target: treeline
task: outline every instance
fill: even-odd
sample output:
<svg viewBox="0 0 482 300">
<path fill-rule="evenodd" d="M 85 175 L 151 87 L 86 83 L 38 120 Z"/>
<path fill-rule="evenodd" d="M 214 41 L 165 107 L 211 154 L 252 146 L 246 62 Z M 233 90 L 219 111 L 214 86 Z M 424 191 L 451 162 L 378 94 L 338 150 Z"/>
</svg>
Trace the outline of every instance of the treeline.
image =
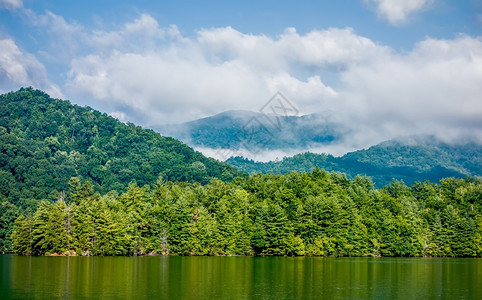
<svg viewBox="0 0 482 300">
<path fill-rule="evenodd" d="M 126 192 L 119 194 L 115 191 L 102 195 L 94 191 L 90 182 L 82 182 L 76 178 L 70 179 L 70 191 L 55 202 L 41 201 L 35 213 L 20 216 L 15 222 L 12 237 L 14 251 L 19 254 L 31 255 L 62 254 L 93 255 L 237 255 L 396 256 L 482 256 L 482 180 L 473 178 L 460 179 L 448 178 L 436 184 L 427 181 L 408 187 L 403 182 L 395 180 L 382 189 L 374 189 L 371 179 L 358 176 L 352 181 L 342 174 L 316 169 L 310 173 L 290 173 L 285 175 L 261 174 L 236 178 L 229 183 L 214 179 L 207 186 L 194 183 L 166 182 L 159 178 L 153 187 L 130 184 Z"/>
</svg>

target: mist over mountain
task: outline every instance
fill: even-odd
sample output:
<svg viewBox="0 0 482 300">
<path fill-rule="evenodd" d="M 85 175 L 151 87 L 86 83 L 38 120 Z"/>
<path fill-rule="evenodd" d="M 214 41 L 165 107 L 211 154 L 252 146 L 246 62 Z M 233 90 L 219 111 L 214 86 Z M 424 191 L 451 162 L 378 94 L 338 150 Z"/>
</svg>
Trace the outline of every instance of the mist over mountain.
<svg viewBox="0 0 482 300">
<path fill-rule="evenodd" d="M 357 216 L 356 203 L 363 203 L 359 210 L 364 213 L 377 206 L 387 213 L 376 227 L 369 221 L 366 226 L 376 234 L 388 229 L 386 243 L 381 235 L 376 237 L 385 245 L 399 237 L 399 232 L 385 225 L 400 221 L 406 224 L 430 224 L 424 221 L 408 222 L 404 218 L 417 215 L 403 212 L 404 207 L 416 207 L 417 211 L 426 212 L 427 204 L 433 206 L 434 214 L 420 215 L 429 220 L 441 209 L 460 211 L 460 215 L 474 215 L 463 224 L 476 224 L 480 195 L 480 179 L 468 178 L 461 180 L 447 177 L 437 185 L 424 180 L 438 181 L 444 177 L 480 176 L 482 172 L 482 146 L 476 142 L 447 143 L 430 136 L 417 136 L 392 140 L 338 157 L 328 154 L 303 153 L 276 161 L 262 163 L 240 157 L 230 158 L 227 163 L 208 158 L 179 141 L 129 123 L 124 123 L 89 107 L 81 107 L 64 100 L 54 99 L 40 90 L 23 88 L 0 96 L 0 251 L 37 254 L 62 253 L 72 245 L 71 251 L 82 254 L 89 250 L 96 255 L 135 255 L 163 251 L 160 234 L 167 233 L 172 253 L 184 255 L 205 255 L 215 253 L 286 255 L 290 250 L 271 250 L 257 241 L 269 240 L 270 233 L 260 237 L 253 234 L 262 231 L 259 224 L 275 224 L 272 230 L 293 230 L 293 224 L 304 224 L 311 219 L 313 207 L 337 208 L 340 213 Z M 308 147 L 314 144 L 342 144 L 346 133 L 327 119 L 316 115 L 283 117 L 245 112 L 228 112 L 189 124 L 210 139 L 203 145 L 214 146 L 221 143 L 274 152 L 292 147 Z M 208 248 L 194 253 L 191 246 L 200 232 L 218 232 L 219 243 L 234 232 L 234 228 L 244 228 L 238 240 L 246 244 L 237 250 L 229 250 L 228 245 L 212 250 L 212 234 L 206 237 Z M 440 222 L 430 227 L 417 229 L 422 235 L 432 228 L 442 228 L 430 235 L 438 236 L 455 223 Z M 349 220 L 339 214 L 320 210 L 320 216 L 329 220 Z M 389 249 L 383 255 L 415 256 L 422 252 L 396 252 Z M 469 256 L 475 252 L 436 252 L 443 256 L 452 255 Z M 460 249 L 472 249 L 477 243 L 468 238 Z M 298 213 L 305 208 L 310 219 L 300 221 Z M 297 239 L 301 245 L 305 242 L 291 234 L 289 248 Z M 354 223 L 349 232 L 364 227 L 364 223 Z M 410 187 L 392 179 L 402 180 L 410 185 L 416 181 L 425 181 Z M 446 245 L 454 238 L 449 236 L 439 244 Z M 360 241 L 374 241 L 373 237 L 365 235 Z M 471 237 L 463 229 L 456 236 Z M 83 241 L 91 239 L 98 242 L 85 246 Z M 347 236 L 333 231 L 329 236 L 338 237 Z M 334 251 L 327 255 L 353 255 Z M 393 215 L 385 206 L 393 203 Z M 378 220 L 380 213 L 371 213 L 373 218 Z M 245 220 L 246 223 L 229 223 L 235 220 Z M 326 226 L 320 222 L 319 230 L 326 230 Z M 420 250 L 430 242 L 419 243 Z M 271 174 L 244 176 L 260 172 Z M 367 217 L 355 217 L 359 220 L 371 220 Z M 116 228 L 105 234 L 104 228 Z M 289 173 L 293 171 L 301 172 L 282 175 L 272 173 Z M 406 241 L 417 241 L 415 235 Z M 65 224 L 74 224 L 71 231 Z M 325 255 L 320 252 L 304 254 Z M 260 216 L 268 216 L 277 222 L 267 219 Z M 333 228 L 342 228 L 336 222 Z M 343 246 L 339 249 L 354 249 Z"/>
<path fill-rule="evenodd" d="M 156 128 L 162 134 L 175 137 L 207 155 L 227 162 L 248 173 L 288 173 L 292 171 L 309 172 L 317 167 L 330 171 L 345 172 L 350 179 L 358 175 L 371 176 L 377 187 L 389 184 L 392 179 L 404 180 L 408 185 L 418 181 L 428 180 L 436 182 L 445 177 L 463 178 L 467 176 L 480 176 L 482 172 L 482 146 L 478 139 L 446 138 L 430 135 L 418 135 L 394 138 L 363 149 L 345 150 L 350 148 L 352 135 L 351 131 L 334 120 L 327 114 L 313 114 L 301 116 L 274 116 L 248 111 L 228 111 L 213 116 L 177 125 L 164 126 Z"/>
<path fill-rule="evenodd" d="M 317 114 L 298 116 L 280 116 L 248 111 L 227 111 L 216 115 L 180 124 L 152 127 L 163 135 L 173 137 L 199 150 L 209 156 L 209 149 L 229 149 L 244 156 L 251 157 L 268 152 L 287 154 L 292 152 L 297 153 L 313 148 L 333 146 L 342 143 L 348 130 L 330 119 L 329 115 Z M 224 157 L 214 157 L 220 159 Z"/>
<path fill-rule="evenodd" d="M 357 175 L 371 176 L 377 188 L 391 183 L 392 179 L 403 180 L 406 184 L 410 185 L 417 181 L 427 180 L 437 182 L 446 177 L 463 178 L 469 176 L 482 176 L 482 145 L 475 142 L 468 142 L 457 144 L 447 144 L 433 137 L 414 136 L 395 139 L 378 144 L 367 149 L 351 152 L 339 157 L 327 154 L 304 153 L 284 158 L 278 161 L 260 162 L 240 157 L 229 158 L 227 162 L 249 173 L 288 173 L 292 171 L 309 172 L 318 167 L 326 170 L 345 173 L 349 178 L 353 178 Z"/>
</svg>

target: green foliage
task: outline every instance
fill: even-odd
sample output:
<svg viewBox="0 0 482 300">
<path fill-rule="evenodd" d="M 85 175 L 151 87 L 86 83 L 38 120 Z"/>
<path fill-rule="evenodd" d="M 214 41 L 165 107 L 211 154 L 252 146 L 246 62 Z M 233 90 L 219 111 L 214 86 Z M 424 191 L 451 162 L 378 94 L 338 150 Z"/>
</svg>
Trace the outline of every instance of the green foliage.
<svg viewBox="0 0 482 300">
<path fill-rule="evenodd" d="M 44 255 L 57 253 L 85 255 L 312 255 L 359 256 L 363 255 L 402 256 L 482 256 L 482 180 L 478 178 L 446 178 L 436 184 L 429 181 L 417 182 L 408 187 L 404 178 L 388 181 L 386 186 L 378 189 L 370 178 L 325 171 L 315 167 L 310 173 L 262 174 L 241 177 L 235 168 L 205 157 L 179 142 L 130 124 L 125 124 L 89 108 L 81 108 L 66 101 L 52 99 L 42 92 L 28 88 L 0 96 L 0 252 L 12 251 L 24 255 Z M 329 163 L 334 157 L 304 154 L 297 157 L 301 162 L 292 161 L 291 169 L 314 167 L 313 158 Z M 476 146 L 468 153 L 458 154 L 458 161 L 466 170 L 480 174 L 480 170 L 467 161 L 478 160 Z M 343 161 L 362 170 L 373 169 L 370 156 L 353 159 L 353 155 L 347 155 Z M 383 158 L 377 164 L 395 165 L 401 159 L 374 147 L 371 156 Z M 269 170 L 280 173 L 279 165 L 271 163 Z"/>
<path fill-rule="evenodd" d="M 0 95 L 0 201 L 7 199 L 10 203 L 25 209 L 30 208 L 32 199 L 45 199 L 55 201 L 82 178 L 88 179 L 78 192 L 72 194 L 73 201 L 92 189 L 97 192 L 106 193 L 111 190 L 124 191 L 129 183 L 133 181 L 140 185 L 153 185 L 161 174 L 165 180 L 207 183 L 213 178 L 229 180 L 241 173 L 231 166 L 206 157 L 178 141 L 158 134 L 130 123 L 124 124 L 113 118 L 87 107 L 83 108 L 66 101 L 51 98 L 43 92 L 29 88 L 23 88 L 18 91 Z"/>
<path fill-rule="evenodd" d="M 29 255 L 33 254 L 33 237 L 32 233 L 33 223 L 32 217 L 30 214 L 26 216 L 22 215 L 15 220 L 14 226 L 14 230 L 12 236 L 13 244 L 13 248 L 16 253 L 23 255 Z"/>
<path fill-rule="evenodd" d="M 340 157 L 324 154 L 305 153 L 283 158 L 281 161 L 258 162 L 240 157 L 230 158 L 227 162 L 250 174 L 259 172 L 266 173 L 288 173 L 292 171 L 305 172 L 310 172 L 317 167 L 327 170 L 345 173 L 350 178 L 355 178 L 359 174 L 372 177 L 377 188 L 390 184 L 393 178 L 412 184 L 418 181 L 429 180 L 433 182 L 439 182 L 442 178 L 451 177 L 463 178 L 469 175 L 478 176 L 482 173 L 482 148 L 480 144 L 470 143 L 462 145 L 449 145 L 427 138 L 428 140 L 422 139 L 414 143 L 406 143 L 399 141 L 390 141 L 379 144 L 368 149 L 352 152 Z"/>
<path fill-rule="evenodd" d="M 6 200 L 0 202 L 0 253 L 4 253 L 8 252 L 12 249 L 11 240 L 11 234 L 13 229 L 13 225 L 15 220 L 19 215 L 20 211 L 15 205 L 11 203 Z"/>
<path fill-rule="evenodd" d="M 204 156 L 178 141 L 131 124 L 124 124 L 113 118 L 87 107 L 83 108 L 66 101 L 51 98 L 43 92 L 29 88 L 23 88 L 18 91 L 0 95 L 0 202 L 1 206 L 0 225 L 0 252 L 7 252 L 12 250 L 11 238 L 13 222 L 21 212 L 34 213 L 40 200 L 45 200 L 49 203 L 62 199 L 70 205 L 75 203 L 81 211 L 87 209 L 81 205 L 81 201 L 89 198 L 96 192 L 104 194 L 110 191 L 124 192 L 131 181 L 141 185 L 154 185 L 160 175 L 166 180 L 208 183 L 213 177 L 228 181 L 241 174 L 236 168 Z M 41 226 L 59 226 L 50 224 L 47 217 L 34 216 L 35 229 L 42 237 L 28 251 L 39 253 L 51 248 L 50 240 L 44 238 Z M 96 242 L 88 231 L 94 231 L 95 227 L 84 228 L 78 240 L 73 241 L 79 251 L 83 252 Z M 102 247 L 111 254 L 126 253 L 127 249 L 97 243 L 92 250 L 96 251 Z M 96 217 L 109 226 L 112 216 L 108 214 Z M 70 247 L 62 243 L 56 245 L 55 251 Z M 111 225 L 112 235 L 119 230 Z M 89 220 L 95 216 L 84 215 Z M 127 238 L 136 238 L 128 234 Z M 106 236 L 111 232 L 105 232 Z"/>
<path fill-rule="evenodd" d="M 290 173 L 285 175 L 261 174 L 237 178 L 229 183 L 214 179 L 208 184 L 164 181 L 161 176 L 152 188 L 131 183 L 124 193 L 110 192 L 102 196 L 89 187 L 88 183 L 72 178 L 67 198 L 71 199 L 68 204 L 61 198 L 55 202 L 41 201 L 33 215 L 21 215 L 16 219 L 12 236 L 15 253 L 40 255 L 58 253 L 76 253 L 80 255 L 142 255 L 151 254 L 174 255 L 302 255 L 325 256 L 460 256 L 482 256 L 482 180 L 471 178 L 463 179 L 447 178 L 436 184 L 425 181 L 409 187 L 397 180 L 382 189 L 374 189 L 371 179 L 359 176 L 349 181 L 344 175 L 316 169 L 310 173 Z"/>
</svg>

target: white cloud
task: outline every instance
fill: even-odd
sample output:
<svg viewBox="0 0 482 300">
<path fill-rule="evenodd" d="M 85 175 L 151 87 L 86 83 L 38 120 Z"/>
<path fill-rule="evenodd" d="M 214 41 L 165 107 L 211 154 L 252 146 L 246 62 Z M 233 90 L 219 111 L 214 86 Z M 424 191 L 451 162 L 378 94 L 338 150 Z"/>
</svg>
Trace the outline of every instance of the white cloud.
<svg viewBox="0 0 482 300">
<path fill-rule="evenodd" d="M 61 57 L 70 67 L 63 89 L 74 102 L 90 99 L 89 105 L 109 112 L 123 121 L 133 121 L 145 126 L 182 122 L 233 109 L 257 111 L 279 90 L 303 113 L 329 112 L 350 133 L 341 145 L 331 145 L 329 149 L 337 154 L 402 135 L 421 134 L 434 134 L 448 138 L 468 136 L 482 140 L 482 108 L 480 98 L 482 93 L 482 42 L 480 37 L 460 36 L 450 40 L 427 39 L 418 43 L 411 51 L 401 53 L 359 35 L 351 28 L 332 28 L 300 34 L 293 28 L 288 28 L 277 37 L 244 33 L 230 27 L 201 29 L 191 37 L 184 36 L 176 26 L 161 27 L 151 15 L 144 14 L 114 30 L 90 30 L 48 12 L 43 16 L 37 16 L 37 25 L 49 28 L 50 38 L 60 45 L 72 42 L 71 49 L 50 49 L 51 58 Z M 22 52 L 10 39 L 0 45 L 0 75 L 12 82 L 51 88 L 55 86 L 46 80 L 45 67 L 31 54 Z M 404 18 L 432 2 L 426 1 L 418 6 L 411 4 L 402 9 Z"/>
<path fill-rule="evenodd" d="M 406 55 L 394 55 L 379 60 L 368 66 L 355 66 L 342 74 L 344 88 L 341 97 L 345 99 L 349 110 L 344 110 L 351 116 L 347 117 L 360 125 L 360 130 L 370 134 L 358 133 L 362 136 L 371 136 L 376 139 L 388 139 L 395 135 L 432 134 L 447 138 L 472 136 L 482 141 L 482 84 L 482 39 L 465 36 L 461 36 L 453 40 L 442 40 L 428 39 L 417 44 L 413 51 Z"/>
<path fill-rule="evenodd" d="M 318 71 L 341 70 L 352 64 L 364 64 L 381 55 L 386 55 L 390 50 L 354 33 L 352 29 L 331 29 L 310 32 L 300 36 L 292 27 L 275 39 L 262 35 L 244 34 L 230 27 L 199 30 L 194 38 L 187 38 L 181 35 L 175 26 L 159 28 L 158 23 L 148 15 L 144 15 L 116 31 L 95 31 L 87 40 L 93 48 L 92 54 L 72 60 L 68 88 L 74 93 L 86 93 L 104 102 L 115 101 L 118 106 L 126 107 L 140 115 L 147 124 L 152 125 L 169 122 L 185 121 L 231 109 L 258 110 L 278 89 L 296 101 L 302 112 L 309 113 L 335 98 L 338 93 L 324 82 Z M 139 42 L 143 37 L 131 31 L 146 32 L 146 41 Z"/>
<path fill-rule="evenodd" d="M 0 9 L 3 8 L 7 9 L 12 11 L 23 7 L 23 3 L 22 0 L 0 0 Z"/>
<path fill-rule="evenodd" d="M 303 35 L 290 28 L 277 37 L 242 33 L 230 27 L 199 30 L 193 38 L 184 37 L 175 26 L 162 29 L 151 16 L 144 15 L 115 31 L 84 33 L 85 41 L 92 46 L 90 54 L 73 59 L 66 87 L 70 94 L 87 96 L 111 107 L 111 111 L 123 111 L 125 118 L 148 126 L 186 121 L 232 109 L 257 110 L 277 91 L 281 91 L 303 113 L 330 112 L 334 119 L 353 133 L 343 141 L 345 149 L 352 150 L 401 135 L 420 134 L 434 134 L 447 137 L 466 135 L 482 139 L 482 110 L 480 98 L 482 91 L 482 43 L 480 38 L 463 36 L 450 40 L 427 39 L 417 44 L 412 51 L 401 53 L 355 33 L 353 29 L 332 28 L 325 30 L 314 30 Z M 324 80 L 325 75 L 339 79 L 336 87 L 330 86 Z M 338 155 L 342 152 L 340 147 L 333 145 Z"/>
<path fill-rule="evenodd" d="M 124 24 L 119 30 L 115 31 L 96 30 L 88 37 L 83 38 L 84 42 L 88 44 L 93 48 L 100 52 L 109 52 L 114 49 L 125 52 L 141 52 L 147 49 L 154 49 L 162 41 L 167 37 L 174 37 L 179 36 L 179 32 L 175 26 L 172 26 L 168 28 L 160 28 L 157 21 L 151 16 L 147 14 L 142 14 L 140 17 L 132 22 Z"/>
<path fill-rule="evenodd" d="M 32 86 L 36 88 L 43 89 L 50 93 L 53 97 L 59 97 L 63 96 L 58 87 L 47 80 L 46 71 L 44 65 L 39 62 L 34 55 L 23 51 L 17 46 L 14 40 L 10 39 L 2 39 L 0 42 L 0 82 L 2 82 L 1 88 L 6 90 L 11 89 L 17 89 L 23 86 Z"/>
<path fill-rule="evenodd" d="M 124 112 L 120 112 L 116 111 L 118 112 L 113 112 L 109 113 L 109 115 L 117 119 L 122 122 L 126 123 L 127 121 L 127 116 Z"/>
<path fill-rule="evenodd" d="M 201 30 L 198 34 L 197 42 L 203 51 L 204 56 L 212 59 L 225 60 L 238 59 L 250 64 L 273 70 L 283 70 L 295 64 L 305 68 L 335 66 L 344 67 L 348 64 L 355 63 L 364 63 L 388 51 L 387 47 L 379 46 L 369 39 L 358 35 L 350 28 L 345 29 L 333 28 L 325 30 L 314 30 L 304 35 L 299 35 L 294 28 L 287 28 L 284 33 L 275 39 L 260 35 L 244 34 L 230 27 Z"/>
<path fill-rule="evenodd" d="M 40 15 L 29 9 L 24 9 L 23 12 L 28 20 L 32 25 L 44 28 L 41 34 L 40 38 L 47 41 L 44 49 L 40 49 L 39 52 L 50 64 L 64 65 L 68 64 L 72 58 L 76 56 L 84 46 L 85 40 L 86 38 L 83 26 L 74 21 L 67 21 L 61 16 L 47 10 L 44 14 Z"/>
<path fill-rule="evenodd" d="M 300 63 L 311 67 L 316 66 L 320 67 L 334 65 L 343 67 L 355 63 L 367 63 L 379 56 L 385 54 L 390 51 L 387 47 L 379 46 L 369 39 L 355 34 L 354 30 L 350 28 L 344 29 L 333 28 L 326 30 L 314 30 L 303 36 L 297 34 L 295 28 L 288 28 L 282 36 L 278 43 L 281 48 L 286 49 L 283 54 L 287 57 L 293 57 L 295 63 Z"/>
<path fill-rule="evenodd" d="M 380 16 L 387 20 L 390 24 L 395 25 L 400 25 L 405 23 L 410 16 L 417 12 L 424 10 L 428 8 L 432 5 L 435 0 L 366 0 L 369 2 L 374 3 L 377 7 L 377 11 Z"/>
</svg>

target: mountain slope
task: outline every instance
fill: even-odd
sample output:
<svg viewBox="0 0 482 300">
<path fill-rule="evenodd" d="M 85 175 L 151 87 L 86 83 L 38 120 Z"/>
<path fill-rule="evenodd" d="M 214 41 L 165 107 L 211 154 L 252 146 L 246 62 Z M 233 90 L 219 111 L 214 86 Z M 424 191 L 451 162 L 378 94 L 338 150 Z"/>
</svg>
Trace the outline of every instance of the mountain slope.
<svg viewBox="0 0 482 300">
<path fill-rule="evenodd" d="M 228 159 L 227 162 L 249 173 L 287 173 L 293 171 L 308 172 L 317 167 L 330 171 L 345 172 L 349 178 L 353 178 L 358 174 L 372 177 L 377 187 L 389 184 L 393 178 L 403 180 L 410 185 L 417 181 L 422 181 L 426 179 L 436 182 L 445 177 L 455 177 L 462 178 L 468 176 L 482 176 L 482 147 L 474 143 L 469 143 L 462 145 L 451 145 L 440 142 L 432 138 L 411 138 L 405 139 L 393 140 L 381 143 L 366 150 L 352 152 L 340 157 L 324 154 L 305 153 L 296 155 L 292 157 L 287 157 L 280 161 L 275 161 L 264 163 L 246 159 L 239 157 Z"/>
<path fill-rule="evenodd" d="M 173 137 L 180 140 L 193 147 L 223 148 L 240 149 L 250 147 L 249 140 L 254 137 L 250 134 L 256 132 L 257 136 L 255 138 L 262 142 L 263 150 L 271 150 L 280 149 L 284 150 L 305 148 L 323 144 L 329 144 L 340 139 L 345 132 L 339 127 L 330 121 L 328 117 L 316 114 L 300 116 L 270 116 L 260 113 L 245 111 L 227 111 L 213 116 L 175 125 L 167 125 L 154 127 L 154 129 L 164 135 Z"/>
<path fill-rule="evenodd" d="M 94 190 L 104 192 L 112 190 L 123 191 L 133 179 L 140 186 L 147 184 L 153 185 L 160 175 L 165 180 L 207 183 L 212 178 L 230 179 L 239 174 L 236 168 L 206 157 L 173 138 L 163 137 L 151 130 L 147 130 L 133 124 L 125 124 L 105 114 L 87 107 L 83 108 L 66 101 L 51 98 L 44 92 L 30 88 L 23 88 L 19 91 L 0 95 L 0 202 L 6 198 L 12 203 L 27 207 L 30 199 L 57 198 L 59 192 L 68 190 L 70 177 L 79 177 L 91 180 Z"/>
</svg>

